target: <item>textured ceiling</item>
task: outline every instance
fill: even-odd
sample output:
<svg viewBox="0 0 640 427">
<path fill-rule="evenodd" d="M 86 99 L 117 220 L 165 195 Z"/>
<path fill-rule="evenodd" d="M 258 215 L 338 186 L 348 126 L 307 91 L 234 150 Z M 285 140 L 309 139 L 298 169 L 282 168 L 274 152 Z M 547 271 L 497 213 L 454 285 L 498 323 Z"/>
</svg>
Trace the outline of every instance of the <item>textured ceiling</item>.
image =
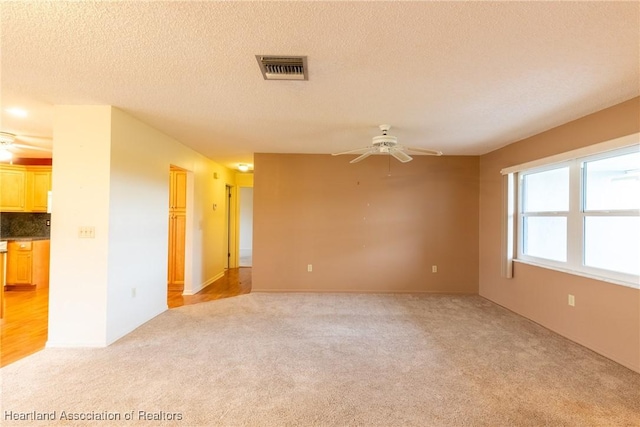
<svg viewBox="0 0 640 427">
<path fill-rule="evenodd" d="M 394 125 L 392 132 L 404 145 L 441 150 L 447 155 L 480 154 L 640 95 L 640 2 L 134 2 L 1 2 L 1 56 L 2 130 L 25 135 L 51 137 L 53 104 L 109 104 L 120 108 L 209 157 L 229 166 L 251 161 L 253 152 L 330 153 L 368 145 L 382 122 Z M 309 81 L 264 81 L 255 58 L 255 54 L 308 55 Z M 30 115 L 22 120 L 6 114 L 5 107 L 25 107 Z"/>
</svg>

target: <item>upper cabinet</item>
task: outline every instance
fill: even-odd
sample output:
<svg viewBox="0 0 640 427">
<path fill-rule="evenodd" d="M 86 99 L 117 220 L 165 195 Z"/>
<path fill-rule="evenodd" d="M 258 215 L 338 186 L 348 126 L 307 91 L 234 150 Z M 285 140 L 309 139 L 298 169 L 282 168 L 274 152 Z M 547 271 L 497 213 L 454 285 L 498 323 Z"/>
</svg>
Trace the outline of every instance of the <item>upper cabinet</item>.
<svg viewBox="0 0 640 427">
<path fill-rule="evenodd" d="M 31 167 L 27 169 L 27 184 L 28 188 L 27 195 L 27 206 L 28 208 L 30 203 L 31 212 L 47 212 L 48 200 L 48 193 L 51 189 L 51 168 L 45 169 L 34 169 Z M 29 193 L 31 193 L 31 197 L 29 197 Z"/>
<path fill-rule="evenodd" d="M 2 165 L 0 168 L 0 211 L 5 212 L 47 212 L 48 193 L 51 188 L 51 166 L 32 166 L 10 165 Z"/>
<path fill-rule="evenodd" d="M 170 209 L 173 211 L 180 211 L 184 212 L 186 209 L 186 188 L 187 172 L 176 168 L 172 167 L 170 171 Z"/>
<path fill-rule="evenodd" d="M 26 171 L 24 167 L 15 166 L 0 166 L 0 211 L 9 212 L 20 212 L 25 210 L 26 206 L 25 198 L 26 186 Z"/>
</svg>

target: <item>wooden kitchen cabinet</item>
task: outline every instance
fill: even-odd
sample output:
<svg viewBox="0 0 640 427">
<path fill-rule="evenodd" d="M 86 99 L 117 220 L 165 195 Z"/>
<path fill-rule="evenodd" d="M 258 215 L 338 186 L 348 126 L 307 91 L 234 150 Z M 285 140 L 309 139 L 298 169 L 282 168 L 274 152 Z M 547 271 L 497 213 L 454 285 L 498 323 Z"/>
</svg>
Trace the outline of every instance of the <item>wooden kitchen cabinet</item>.
<svg viewBox="0 0 640 427">
<path fill-rule="evenodd" d="M 25 210 L 26 172 L 26 168 L 18 166 L 3 166 L 0 166 L 0 211 L 9 212 L 20 212 Z"/>
<path fill-rule="evenodd" d="M 7 247 L 8 250 L 7 255 L 7 284 L 12 285 L 32 285 L 32 268 L 33 264 L 32 243 L 31 241 L 9 241 Z"/>
<path fill-rule="evenodd" d="M 0 319 L 4 319 L 4 291 L 5 281 L 4 283 L 5 275 L 4 269 L 5 267 L 5 262 L 6 252 L 0 252 Z"/>
<path fill-rule="evenodd" d="M 33 241 L 9 241 L 7 245 L 7 253 L 6 286 L 34 286 L 47 287 L 49 282 L 49 266 L 50 244 L 50 240 L 37 240 Z"/>
<path fill-rule="evenodd" d="M 51 188 L 51 166 L 45 166 L 1 165 L 0 168 L 0 211 L 5 212 L 47 212 L 48 193 Z"/>
<path fill-rule="evenodd" d="M 184 212 L 186 209 L 186 188 L 187 172 L 173 167 L 170 171 L 170 209 L 176 212 Z"/>
<path fill-rule="evenodd" d="M 186 171 L 171 167 L 170 173 L 169 223 L 169 234 L 168 275 L 168 290 L 182 291 L 184 287 L 185 253 L 186 213 L 186 181 L 187 175 Z"/>
<path fill-rule="evenodd" d="M 48 193 L 51 188 L 51 168 L 41 168 L 29 167 L 27 170 L 27 192 L 26 190 L 27 200 L 26 206 L 29 211 L 34 212 L 47 212 L 48 202 Z"/>
<path fill-rule="evenodd" d="M 169 263 L 168 280 L 169 290 L 176 290 L 180 291 L 184 289 L 185 248 L 186 214 L 170 214 L 169 225 Z"/>
</svg>

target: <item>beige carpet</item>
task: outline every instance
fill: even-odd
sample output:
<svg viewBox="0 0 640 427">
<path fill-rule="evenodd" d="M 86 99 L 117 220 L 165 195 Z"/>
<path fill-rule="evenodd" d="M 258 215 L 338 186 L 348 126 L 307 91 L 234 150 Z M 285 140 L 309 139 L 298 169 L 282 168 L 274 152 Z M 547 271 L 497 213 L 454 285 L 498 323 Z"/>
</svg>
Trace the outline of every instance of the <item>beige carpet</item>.
<svg viewBox="0 0 640 427">
<path fill-rule="evenodd" d="M 41 425 L 326 426 L 640 426 L 640 375 L 565 339 L 478 296 L 315 294 L 254 294 L 178 308 L 166 312 L 106 349 L 48 349 L 2 369 L 2 425 Z M 6 414 L 31 416 L 55 415 L 54 421 L 10 421 Z M 120 417 L 120 421 L 60 421 L 61 417 Z M 152 420 L 140 419 L 141 411 Z"/>
</svg>

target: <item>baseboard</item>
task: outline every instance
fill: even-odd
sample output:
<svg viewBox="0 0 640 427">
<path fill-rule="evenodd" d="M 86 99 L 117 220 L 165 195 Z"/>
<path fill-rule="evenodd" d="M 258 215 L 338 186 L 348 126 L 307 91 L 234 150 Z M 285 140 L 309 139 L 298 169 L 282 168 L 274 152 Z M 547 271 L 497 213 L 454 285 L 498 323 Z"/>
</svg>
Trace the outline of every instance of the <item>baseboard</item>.
<svg viewBox="0 0 640 427">
<path fill-rule="evenodd" d="M 133 327 L 124 331 L 122 331 L 116 335 L 104 341 L 91 341 L 85 342 L 63 341 L 54 341 L 48 340 L 45 345 L 45 348 L 102 348 L 107 347 L 122 338 L 128 335 L 132 332 L 153 319 L 168 310 L 168 305 L 163 305 L 160 309 L 156 310 L 154 314 L 151 315 L 140 323 Z"/>
<path fill-rule="evenodd" d="M 223 271 L 218 274 L 212 278 L 206 281 L 202 284 L 201 285 L 199 289 L 195 290 L 184 291 L 182 295 L 194 295 L 207 287 L 224 276 L 225 272 L 226 271 Z"/>
<path fill-rule="evenodd" d="M 345 290 L 311 289 L 281 289 L 277 288 L 267 289 L 253 289 L 252 287 L 251 293 L 321 293 L 360 294 L 416 294 L 461 295 L 478 295 L 478 292 L 467 292 L 445 291 L 434 291 L 424 290 L 420 291 L 408 290 Z"/>
<path fill-rule="evenodd" d="M 619 358 L 602 349 L 597 345 L 584 341 L 561 332 L 549 326 L 539 322 L 513 310 L 483 295 L 478 295 L 481 297 L 492 303 L 497 305 L 511 312 L 536 324 L 568 340 L 617 363 L 635 372 L 640 373 L 640 360 L 636 363 L 630 362 Z"/>
<path fill-rule="evenodd" d="M 109 345 L 105 342 L 57 342 L 48 340 L 45 345 L 45 348 L 103 348 Z"/>
</svg>

